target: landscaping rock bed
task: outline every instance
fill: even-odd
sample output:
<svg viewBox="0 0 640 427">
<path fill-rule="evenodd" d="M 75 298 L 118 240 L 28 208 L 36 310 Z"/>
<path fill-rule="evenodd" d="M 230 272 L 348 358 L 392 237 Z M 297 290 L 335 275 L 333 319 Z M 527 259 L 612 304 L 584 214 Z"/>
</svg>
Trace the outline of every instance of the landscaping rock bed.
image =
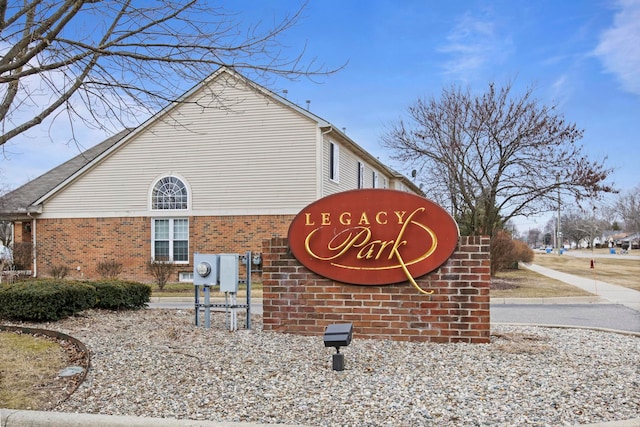
<svg viewBox="0 0 640 427">
<path fill-rule="evenodd" d="M 92 354 L 92 366 L 85 380 L 71 397 L 56 407 L 57 411 L 265 423 L 283 423 L 313 426 L 486 425 L 570 425 L 636 418 L 640 417 L 640 337 L 581 329 L 562 329 L 518 326 L 497 326 L 492 329 L 492 344 L 427 344 L 358 339 L 356 327 L 352 343 L 341 351 L 345 359 L 345 371 L 333 371 L 331 360 L 335 349 L 323 347 L 322 336 L 302 336 L 263 332 L 260 317 L 254 317 L 252 330 L 227 331 L 224 313 L 214 313 L 211 329 L 196 328 L 192 310 L 148 310 L 113 312 L 94 310 L 57 322 L 37 326 L 67 333 L 83 341 Z"/>
</svg>

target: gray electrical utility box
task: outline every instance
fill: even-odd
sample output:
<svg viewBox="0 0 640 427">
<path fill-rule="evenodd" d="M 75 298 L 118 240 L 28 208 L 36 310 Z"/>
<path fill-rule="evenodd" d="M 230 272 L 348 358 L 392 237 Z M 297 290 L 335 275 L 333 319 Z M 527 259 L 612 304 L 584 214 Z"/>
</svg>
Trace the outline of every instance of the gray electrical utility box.
<svg viewBox="0 0 640 427">
<path fill-rule="evenodd" d="M 219 254 L 219 274 L 220 292 L 226 292 L 237 293 L 238 289 L 239 275 L 239 254 Z"/>
<path fill-rule="evenodd" d="M 193 282 L 195 286 L 200 286 L 205 285 L 214 286 L 218 284 L 219 272 L 219 256 L 214 254 L 201 254 L 196 252 L 194 255 L 194 263 Z"/>
</svg>

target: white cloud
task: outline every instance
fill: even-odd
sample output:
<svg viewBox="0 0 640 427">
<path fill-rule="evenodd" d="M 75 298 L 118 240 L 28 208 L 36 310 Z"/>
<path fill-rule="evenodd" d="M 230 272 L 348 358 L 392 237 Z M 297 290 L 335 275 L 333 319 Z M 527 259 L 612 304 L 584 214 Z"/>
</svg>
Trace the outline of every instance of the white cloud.
<svg viewBox="0 0 640 427">
<path fill-rule="evenodd" d="M 569 74 L 562 74 L 557 76 L 550 86 L 550 93 L 551 97 L 556 105 L 560 106 L 569 100 L 573 91 L 571 86 L 571 82 Z"/>
<path fill-rule="evenodd" d="M 459 79 L 466 80 L 480 71 L 493 66 L 497 63 L 503 63 L 512 50 L 511 39 L 499 33 L 494 22 L 474 17 L 470 13 L 466 13 L 458 21 L 454 28 L 447 37 L 447 43 L 439 51 L 450 55 L 451 59 L 444 63 L 445 73 Z"/>
<path fill-rule="evenodd" d="M 601 60 L 606 71 L 615 75 L 625 91 L 640 95 L 640 0 L 619 0 L 617 4 L 618 10 L 614 17 L 613 26 L 603 32 L 600 36 L 600 41 L 594 52 Z"/>
</svg>

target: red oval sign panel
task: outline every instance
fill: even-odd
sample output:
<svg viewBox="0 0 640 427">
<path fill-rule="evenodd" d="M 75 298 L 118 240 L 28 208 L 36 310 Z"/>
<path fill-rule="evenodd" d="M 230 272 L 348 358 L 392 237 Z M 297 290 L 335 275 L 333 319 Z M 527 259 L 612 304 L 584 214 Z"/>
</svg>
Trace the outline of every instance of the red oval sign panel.
<svg viewBox="0 0 640 427">
<path fill-rule="evenodd" d="M 381 189 L 362 189 L 333 194 L 308 205 L 296 216 L 290 226 L 288 236 L 290 248 L 295 257 L 309 269 L 327 278 L 351 284 L 372 285 L 388 284 L 409 281 L 417 287 L 413 279 L 435 270 L 449 258 L 457 246 L 459 233 L 455 220 L 441 207 L 428 199 L 401 191 Z"/>
</svg>

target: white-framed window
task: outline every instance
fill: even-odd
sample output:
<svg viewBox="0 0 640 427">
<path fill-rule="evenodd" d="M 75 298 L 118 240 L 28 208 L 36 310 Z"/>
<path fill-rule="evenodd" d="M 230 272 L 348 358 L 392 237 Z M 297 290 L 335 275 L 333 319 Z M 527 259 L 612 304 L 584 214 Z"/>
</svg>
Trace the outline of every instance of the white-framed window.
<svg viewBox="0 0 640 427">
<path fill-rule="evenodd" d="M 168 261 L 178 263 L 188 263 L 189 259 L 189 220 L 185 218 L 154 218 L 152 221 L 152 259 L 159 261 Z"/>
<path fill-rule="evenodd" d="M 358 177 L 357 188 L 360 189 L 364 188 L 364 165 L 362 162 L 358 161 Z"/>
<path fill-rule="evenodd" d="M 151 195 L 151 208 L 154 210 L 184 210 L 188 209 L 188 193 L 187 188 L 181 179 L 174 176 L 165 176 L 157 181 L 154 186 Z"/>
<path fill-rule="evenodd" d="M 379 184 L 378 180 L 379 180 L 378 172 L 374 171 L 372 173 L 372 188 L 378 188 Z"/>
<path fill-rule="evenodd" d="M 383 177 L 383 188 L 386 189 L 388 188 L 388 181 L 386 177 Z"/>
<path fill-rule="evenodd" d="M 332 142 L 330 142 L 329 163 L 329 178 L 334 181 L 339 181 L 339 146 Z"/>
<path fill-rule="evenodd" d="M 193 283 L 194 278 L 193 277 L 194 273 L 192 272 L 179 272 L 179 282 L 188 283 Z"/>
</svg>

